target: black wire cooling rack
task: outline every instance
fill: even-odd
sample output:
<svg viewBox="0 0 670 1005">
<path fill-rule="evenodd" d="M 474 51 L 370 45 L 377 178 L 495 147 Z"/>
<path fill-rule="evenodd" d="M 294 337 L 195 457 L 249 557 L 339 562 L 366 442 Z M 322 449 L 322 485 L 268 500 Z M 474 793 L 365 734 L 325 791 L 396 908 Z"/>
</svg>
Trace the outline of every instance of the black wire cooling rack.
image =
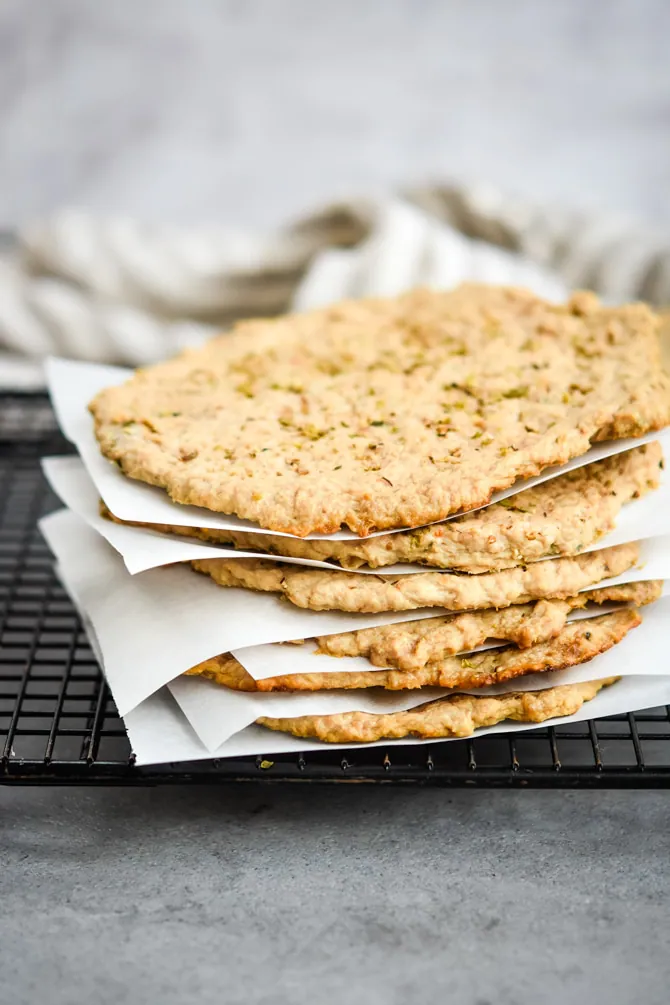
<svg viewBox="0 0 670 1005">
<path fill-rule="evenodd" d="M 72 450 L 58 433 L 48 401 L 42 395 L 0 395 L 0 781 L 5 783 L 60 784 L 140 784 L 266 780 L 409 783 L 498 786 L 602 786 L 657 787 L 670 785 L 670 709 L 662 708 L 552 728 L 428 746 L 393 746 L 342 752 L 324 750 L 301 756 L 283 755 L 164 765 L 148 769 L 135 767 L 126 734 L 75 611 L 53 572 L 51 556 L 35 524 L 40 516 L 59 506 L 40 473 L 39 457 Z"/>
</svg>

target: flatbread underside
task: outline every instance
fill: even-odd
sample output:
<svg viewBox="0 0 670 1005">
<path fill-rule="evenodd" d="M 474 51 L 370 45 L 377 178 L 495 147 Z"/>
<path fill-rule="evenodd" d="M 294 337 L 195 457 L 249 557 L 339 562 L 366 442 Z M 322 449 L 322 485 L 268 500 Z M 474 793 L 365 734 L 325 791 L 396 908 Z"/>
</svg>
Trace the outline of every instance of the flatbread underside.
<svg viewBox="0 0 670 1005">
<path fill-rule="evenodd" d="M 505 682 L 528 674 L 565 669 L 588 661 L 615 645 L 631 630 L 639 625 L 642 619 L 634 608 L 625 608 L 619 611 L 583 621 L 569 623 L 551 639 L 524 650 L 512 646 L 471 654 L 467 657 L 449 656 L 415 671 L 382 670 L 331 672 L 285 675 L 256 681 L 232 655 L 226 654 L 207 660 L 188 671 L 188 675 L 199 675 L 232 689 L 252 692 L 311 691 L 381 687 L 387 690 L 407 690 L 430 686 L 470 689 L 484 687 Z"/>
<path fill-rule="evenodd" d="M 275 555 L 332 562 L 349 571 L 362 567 L 381 568 L 399 562 L 409 562 L 474 574 L 499 570 L 545 558 L 576 555 L 613 530 L 622 505 L 658 487 L 663 458 L 660 443 L 652 443 L 603 459 L 557 477 L 500 502 L 447 522 L 359 541 L 303 540 L 248 532 L 168 525 L 132 524 L 165 533 L 175 534 L 246 550 L 266 552 Z M 101 513 L 109 519 L 124 523 L 116 518 L 101 502 Z"/>
<path fill-rule="evenodd" d="M 551 305 L 524 291 L 467 284 L 451 292 L 417 290 L 389 300 L 350 301 L 306 314 L 245 322 L 203 346 L 141 371 L 121 386 L 104 390 L 90 404 L 101 451 L 131 477 L 165 488 L 174 501 L 251 519 L 267 529 L 303 536 L 348 527 L 363 536 L 375 530 L 421 526 L 488 503 L 493 492 L 585 453 L 593 442 L 642 434 L 670 423 L 670 382 L 661 369 L 657 316 L 641 304 L 606 309 L 592 294 L 576 294 L 564 305 Z"/>
<path fill-rule="evenodd" d="M 430 572 L 391 576 L 366 574 L 306 568 L 259 559 L 204 559 L 190 562 L 194 570 L 211 576 L 218 585 L 280 593 L 293 604 L 303 609 L 374 613 L 412 610 L 429 607 L 440 607 L 453 612 L 505 607 L 538 599 L 569 597 L 605 579 L 619 575 L 636 564 L 639 556 L 638 544 L 629 543 L 569 558 L 560 558 L 481 575 L 440 572 Z"/>
<path fill-rule="evenodd" d="M 584 683 L 558 686 L 540 691 L 514 692 L 498 696 L 452 695 L 410 710 L 388 714 L 353 712 L 319 716 L 314 715 L 291 718 L 259 717 L 256 724 L 302 738 L 315 739 L 328 743 L 371 742 L 384 739 L 468 737 L 477 729 L 494 725 L 505 720 L 535 723 L 574 714 L 604 687 L 614 684 L 620 678 L 613 677 Z"/>
</svg>

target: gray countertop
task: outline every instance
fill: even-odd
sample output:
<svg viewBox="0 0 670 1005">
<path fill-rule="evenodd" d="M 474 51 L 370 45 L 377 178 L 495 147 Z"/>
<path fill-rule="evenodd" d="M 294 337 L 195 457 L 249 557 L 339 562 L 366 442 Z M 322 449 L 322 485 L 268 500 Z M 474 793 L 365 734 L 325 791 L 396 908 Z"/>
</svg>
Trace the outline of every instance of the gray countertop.
<svg viewBox="0 0 670 1005">
<path fill-rule="evenodd" d="M 354 786 L 325 788 L 1 789 L 0 944 L 2 999 L 12 1005 L 143 1002 L 260 1005 L 344 1000 L 350 1005 L 445 999 L 467 1005 L 579 1001 L 653 1005 L 668 1001 L 668 797 L 666 793 L 418 790 Z M 445 178 L 479 179 L 567 204 L 615 208 L 669 225 L 670 5 L 666 0 L 612 0 L 608 4 L 547 0 L 365 0 L 245 0 L 114 0 L 4 0 L 0 16 L 0 225 L 15 225 L 67 203 L 157 220 L 206 221 L 266 228 L 325 199 Z"/>
<path fill-rule="evenodd" d="M 0 874 L 0 949 L 3 988 L 11 1005 L 144 1002 L 243 1005 L 347 1001 L 351 1005 L 400 1005 L 419 1000 L 446 1000 L 468 1005 L 551 1005 L 573 1000 L 611 1005 L 666 1005 L 670 972 L 667 932 L 670 886 L 667 794 L 646 792 L 448 791 L 350 785 L 323 786 L 0 791 L 2 866 Z"/>
</svg>

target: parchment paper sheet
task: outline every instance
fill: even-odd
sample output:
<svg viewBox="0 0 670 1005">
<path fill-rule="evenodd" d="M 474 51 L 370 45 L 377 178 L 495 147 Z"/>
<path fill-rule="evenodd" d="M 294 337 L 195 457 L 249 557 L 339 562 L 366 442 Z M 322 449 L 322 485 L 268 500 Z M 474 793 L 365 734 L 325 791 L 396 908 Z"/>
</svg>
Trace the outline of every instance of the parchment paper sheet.
<svg viewBox="0 0 670 1005">
<path fill-rule="evenodd" d="M 282 753 L 305 753 L 315 750 L 361 748 L 360 744 L 325 744 L 315 741 L 299 739 L 256 726 L 247 727 L 210 752 L 199 739 L 167 688 L 163 688 L 124 718 L 139 766 L 183 760 L 195 760 L 253 755 L 271 756 Z M 575 715 L 546 721 L 542 726 L 559 725 L 646 708 L 653 708 L 670 703 L 670 676 L 630 676 L 603 690 L 591 701 L 584 704 Z M 523 732 L 536 728 L 534 724 L 506 722 L 493 727 L 476 731 L 474 738 L 486 734 Z M 400 741 L 380 741 L 364 746 L 387 747 L 392 754 L 393 747 L 402 744 L 416 745 L 439 742 L 453 742 L 449 739 L 438 741 L 407 739 Z"/>
<path fill-rule="evenodd" d="M 82 461 L 77 456 L 43 458 L 42 465 L 45 475 L 61 501 L 107 540 L 121 555 L 129 572 L 134 574 L 164 565 L 199 558 L 240 558 L 249 557 L 332 570 L 338 567 L 319 560 L 283 558 L 254 551 L 246 551 L 161 533 L 150 529 L 124 526 L 102 517 L 99 512 L 99 495 Z M 665 472 L 660 489 L 624 506 L 614 531 L 600 539 L 589 551 L 664 534 L 670 529 L 670 478 Z M 375 575 L 426 573 L 431 568 L 415 563 L 402 563 L 376 570 L 367 568 L 357 569 L 358 573 Z"/>
<path fill-rule="evenodd" d="M 171 572 L 186 573 L 199 583 L 200 577 L 178 567 L 152 571 L 130 578 L 118 557 L 98 535 L 71 513 L 60 511 L 41 522 L 45 535 L 56 555 L 61 577 L 92 623 L 100 648 L 110 686 L 122 716 L 170 680 L 170 689 L 202 743 L 211 751 L 262 715 L 329 714 L 336 711 L 393 711 L 410 707 L 447 692 L 440 688 L 409 692 L 345 691 L 298 695 L 237 693 L 205 681 L 176 675 L 200 660 L 192 653 L 203 635 L 196 623 L 184 624 L 181 584 L 169 581 Z M 667 673 L 667 666 L 659 661 L 667 653 L 668 599 L 647 610 L 644 623 L 612 650 L 591 663 L 586 678 L 634 672 L 642 652 L 645 666 Z M 223 614 L 227 603 L 215 602 L 211 624 L 216 629 L 219 608 Z M 220 652 L 232 647 L 218 647 L 212 652 Z M 251 618 L 248 628 L 255 629 Z"/>
<path fill-rule="evenodd" d="M 188 566 L 174 565 L 130 576 L 116 552 L 91 528 L 70 511 L 60 511 L 41 520 L 41 530 L 93 623 L 102 647 L 109 678 L 121 715 L 192 666 L 219 653 L 241 649 L 249 645 L 259 645 L 435 616 L 441 609 L 426 609 L 414 612 L 369 615 L 303 611 L 277 595 L 217 586 L 210 578 L 193 572 Z M 670 579 L 670 537 L 641 542 L 644 568 L 633 569 L 609 582 L 617 583 L 646 579 Z"/>
<path fill-rule="evenodd" d="M 188 565 L 173 565 L 130 576 L 116 551 L 81 519 L 65 509 L 44 518 L 39 524 L 45 537 L 94 624 L 104 652 L 108 676 L 122 715 L 189 667 L 219 653 L 252 645 L 288 640 L 434 616 L 433 610 L 368 615 L 303 611 L 274 594 L 218 587 L 208 576 L 195 573 Z"/>
<path fill-rule="evenodd" d="M 74 443 L 98 491 L 111 511 L 121 519 L 141 522 L 263 532 L 257 524 L 231 516 L 217 514 L 203 508 L 180 505 L 172 502 L 165 490 L 125 477 L 117 466 L 102 456 L 93 433 L 93 420 L 86 406 L 101 389 L 123 382 L 134 372 L 123 368 L 53 359 L 46 363 L 47 383 L 58 421 L 66 437 Z M 515 483 L 510 489 L 493 494 L 492 501 L 503 499 L 567 471 L 659 438 L 658 432 L 635 439 L 610 441 L 597 445 L 585 454 L 562 466 L 551 467 L 535 478 Z M 349 531 L 339 531 L 331 535 L 310 534 L 307 539 L 358 540 L 358 536 Z"/>
<path fill-rule="evenodd" d="M 124 720 L 138 766 L 170 762 L 246 756 L 261 756 L 329 749 L 361 749 L 359 744 L 327 744 L 295 738 L 285 734 L 275 733 L 254 725 L 247 727 L 227 740 L 213 751 L 207 750 L 166 686 L 128 713 Z M 546 721 L 542 726 L 559 725 L 641 709 L 663 706 L 670 703 L 670 675 L 634 675 L 627 677 L 600 692 L 592 701 L 586 702 L 575 715 Z M 536 727 L 531 724 L 506 722 L 474 732 L 474 738 L 485 734 L 525 732 Z M 447 738 L 437 741 L 406 739 L 402 741 L 378 741 L 364 746 L 393 748 L 399 744 L 419 745 L 438 742 L 453 742 Z M 92 625 L 79 605 L 92 646 L 100 663 L 104 667 L 101 650 Z"/>
</svg>

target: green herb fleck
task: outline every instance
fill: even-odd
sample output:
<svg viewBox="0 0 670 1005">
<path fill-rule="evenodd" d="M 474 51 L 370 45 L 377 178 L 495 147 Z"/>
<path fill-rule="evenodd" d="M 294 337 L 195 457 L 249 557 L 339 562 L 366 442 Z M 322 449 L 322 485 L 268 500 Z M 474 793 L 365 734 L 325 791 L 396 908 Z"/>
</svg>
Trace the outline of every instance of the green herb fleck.
<svg viewBox="0 0 670 1005">
<path fill-rule="evenodd" d="M 254 398 L 253 386 L 251 381 L 246 381 L 237 386 L 236 390 L 243 395 L 248 398 Z"/>
<path fill-rule="evenodd" d="M 521 386 L 516 388 L 513 388 L 503 393 L 503 398 L 510 399 L 522 398 L 527 397 L 528 393 L 528 386 Z"/>
<path fill-rule="evenodd" d="M 312 424 L 302 427 L 301 432 L 309 439 L 313 441 L 317 441 L 327 434 L 327 430 L 320 430 Z"/>
</svg>

